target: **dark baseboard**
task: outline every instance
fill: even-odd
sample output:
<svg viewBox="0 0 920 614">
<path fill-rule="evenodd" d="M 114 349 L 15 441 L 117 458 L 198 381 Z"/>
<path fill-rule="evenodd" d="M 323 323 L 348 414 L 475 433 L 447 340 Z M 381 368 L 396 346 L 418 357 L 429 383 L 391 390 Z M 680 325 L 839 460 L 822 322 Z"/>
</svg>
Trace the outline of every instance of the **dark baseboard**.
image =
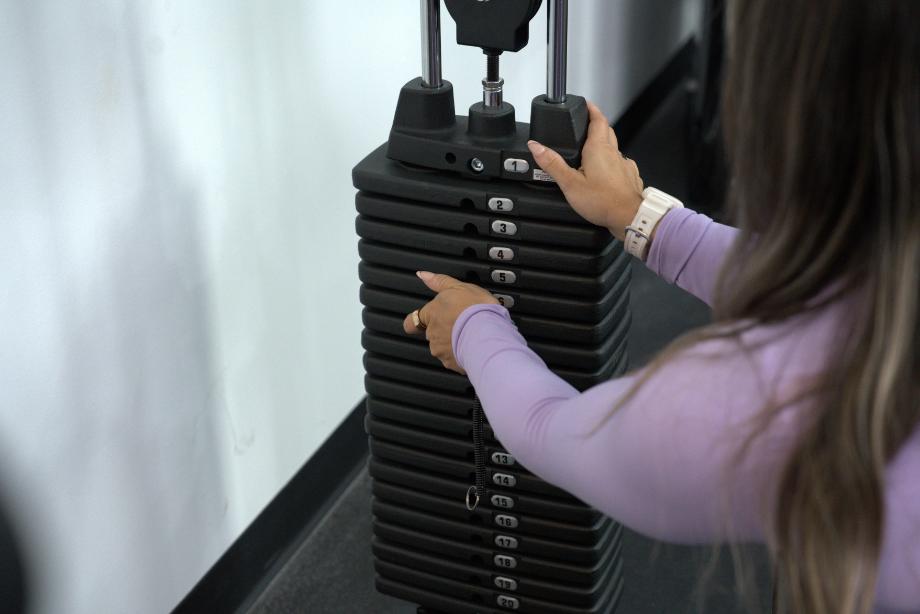
<svg viewBox="0 0 920 614">
<path fill-rule="evenodd" d="M 348 477 L 364 464 L 367 453 L 367 439 L 364 428 L 365 403 L 363 399 L 237 539 L 174 610 L 174 614 L 230 613 L 242 611 L 261 591 L 302 541 L 303 537 L 309 534 L 349 483 Z"/>
<path fill-rule="evenodd" d="M 335 502 L 367 455 L 367 441 L 363 423 L 365 410 L 363 399 L 352 411 L 319 449 L 292 478 L 175 609 L 173 614 L 230 613 L 244 611 L 259 595 L 296 548 Z M 626 146 L 647 122 L 675 87 L 681 86 L 692 70 L 696 46 L 691 38 L 638 95 L 619 119 L 613 124 L 622 147 Z"/>
</svg>

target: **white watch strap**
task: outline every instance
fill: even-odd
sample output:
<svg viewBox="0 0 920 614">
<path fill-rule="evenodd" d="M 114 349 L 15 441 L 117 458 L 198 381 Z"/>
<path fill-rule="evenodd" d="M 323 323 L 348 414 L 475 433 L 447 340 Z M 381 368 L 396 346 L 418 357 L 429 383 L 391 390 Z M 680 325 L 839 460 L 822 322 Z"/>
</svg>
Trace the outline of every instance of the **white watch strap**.
<svg viewBox="0 0 920 614">
<path fill-rule="evenodd" d="M 646 188 L 643 192 L 643 200 L 633 221 L 626 229 L 624 246 L 627 252 L 644 261 L 647 257 L 650 245 L 650 238 L 655 228 L 665 214 L 672 209 L 684 207 L 681 201 L 655 188 Z"/>
<path fill-rule="evenodd" d="M 635 218 L 631 224 L 626 230 L 625 248 L 628 253 L 644 261 L 646 259 L 649 248 L 651 234 L 660 219 L 652 210 L 646 207 L 644 203 L 640 207 Z"/>
</svg>

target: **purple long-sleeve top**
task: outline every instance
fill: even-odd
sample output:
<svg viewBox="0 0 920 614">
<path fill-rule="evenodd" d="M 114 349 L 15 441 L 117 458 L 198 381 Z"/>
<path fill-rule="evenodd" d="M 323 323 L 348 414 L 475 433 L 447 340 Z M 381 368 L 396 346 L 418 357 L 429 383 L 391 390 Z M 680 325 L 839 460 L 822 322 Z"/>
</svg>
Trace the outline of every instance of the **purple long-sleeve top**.
<svg viewBox="0 0 920 614">
<path fill-rule="evenodd" d="M 453 329 L 453 347 L 458 364 L 466 370 L 498 439 L 524 466 L 543 479 L 570 492 L 634 530 L 669 542 L 764 541 L 776 481 L 810 407 L 796 398 L 810 378 L 821 373 L 835 340 L 846 334 L 849 312 L 845 298 L 814 314 L 744 331 L 739 340 L 720 339 L 702 342 L 678 354 L 653 371 L 641 370 L 580 392 L 554 374 L 526 344 L 502 306 L 477 304 L 462 312 Z M 920 612 L 920 428 L 888 465 L 885 488 L 886 513 L 877 597 L 878 611 Z M 710 303 L 716 278 L 737 231 L 686 209 L 670 211 L 661 222 L 646 263 L 655 273 Z M 754 420 L 766 405 L 791 402 L 743 451 L 739 449 L 755 428 Z M 635 391 L 634 383 L 648 377 Z"/>
</svg>

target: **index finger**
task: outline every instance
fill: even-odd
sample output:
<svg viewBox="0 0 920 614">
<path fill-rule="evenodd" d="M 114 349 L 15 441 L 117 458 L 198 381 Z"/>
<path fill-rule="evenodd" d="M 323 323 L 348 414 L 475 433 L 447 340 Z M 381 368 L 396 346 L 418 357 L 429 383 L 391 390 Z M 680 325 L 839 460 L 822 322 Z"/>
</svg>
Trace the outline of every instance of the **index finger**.
<svg viewBox="0 0 920 614">
<path fill-rule="evenodd" d="M 462 282 L 450 276 L 443 274 L 436 274 L 426 271 L 419 271 L 415 274 L 425 283 L 425 285 L 437 294 L 447 289 L 461 284 Z"/>
</svg>

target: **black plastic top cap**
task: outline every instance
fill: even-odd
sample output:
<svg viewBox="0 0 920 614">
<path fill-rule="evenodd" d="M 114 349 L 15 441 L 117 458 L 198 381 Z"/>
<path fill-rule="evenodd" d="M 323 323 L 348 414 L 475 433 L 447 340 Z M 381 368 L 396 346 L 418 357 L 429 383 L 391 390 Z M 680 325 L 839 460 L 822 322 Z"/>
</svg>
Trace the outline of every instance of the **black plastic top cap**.
<svg viewBox="0 0 920 614">
<path fill-rule="evenodd" d="M 457 44 L 479 47 L 485 50 L 517 52 L 528 44 L 529 37 L 529 22 L 536 14 L 542 4 L 542 0 L 445 0 L 447 8 L 457 25 Z"/>
</svg>

